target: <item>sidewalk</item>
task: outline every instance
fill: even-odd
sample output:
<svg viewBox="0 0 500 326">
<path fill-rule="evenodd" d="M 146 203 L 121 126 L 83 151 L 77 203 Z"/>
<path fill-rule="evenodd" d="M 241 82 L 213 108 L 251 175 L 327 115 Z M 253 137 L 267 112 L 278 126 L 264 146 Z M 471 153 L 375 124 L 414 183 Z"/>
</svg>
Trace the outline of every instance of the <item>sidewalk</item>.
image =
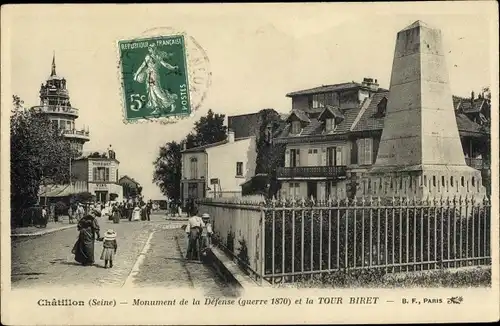
<svg viewBox="0 0 500 326">
<path fill-rule="evenodd" d="M 76 222 L 73 224 L 69 224 L 69 220 L 68 217 L 61 217 L 58 222 L 49 221 L 45 228 L 34 226 L 23 227 L 15 228 L 11 229 L 11 237 L 22 237 L 39 236 L 71 228 L 76 227 Z"/>
</svg>

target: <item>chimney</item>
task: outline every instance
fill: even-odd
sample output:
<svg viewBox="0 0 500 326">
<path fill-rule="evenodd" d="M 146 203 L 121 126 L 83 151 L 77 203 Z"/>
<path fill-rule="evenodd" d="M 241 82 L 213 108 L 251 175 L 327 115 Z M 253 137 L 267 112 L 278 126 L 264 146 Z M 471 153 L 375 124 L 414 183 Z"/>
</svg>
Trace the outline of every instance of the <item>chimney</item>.
<svg viewBox="0 0 500 326">
<path fill-rule="evenodd" d="M 372 91 L 376 91 L 379 89 L 379 85 L 376 79 L 365 77 L 363 80 L 362 85 L 369 87 Z"/>
<path fill-rule="evenodd" d="M 235 140 L 235 135 L 233 130 L 229 129 L 228 130 L 227 135 L 227 139 L 229 143 L 233 143 Z"/>
</svg>

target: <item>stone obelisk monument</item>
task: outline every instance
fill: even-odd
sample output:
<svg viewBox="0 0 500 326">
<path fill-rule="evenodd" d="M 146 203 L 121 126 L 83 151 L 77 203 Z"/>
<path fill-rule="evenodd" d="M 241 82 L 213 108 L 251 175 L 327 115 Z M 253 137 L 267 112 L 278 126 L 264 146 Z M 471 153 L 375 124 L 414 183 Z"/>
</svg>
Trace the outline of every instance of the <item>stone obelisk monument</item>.
<svg viewBox="0 0 500 326">
<path fill-rule="evenodd" d="M 356 196 L 406 197 L 422 199 L 471 195 L 477 199 L 484 198 L 486 191 L 482 185 L 481 172 L 466 165 L 456 121 L 449 83 L 449 78 L 442 43 L 441 31 L 430 27 L 420 20 L 400 31 L 397 35 L 385 121 L 376 161 L 367 175 L 362 178 Z"/>
</svg>

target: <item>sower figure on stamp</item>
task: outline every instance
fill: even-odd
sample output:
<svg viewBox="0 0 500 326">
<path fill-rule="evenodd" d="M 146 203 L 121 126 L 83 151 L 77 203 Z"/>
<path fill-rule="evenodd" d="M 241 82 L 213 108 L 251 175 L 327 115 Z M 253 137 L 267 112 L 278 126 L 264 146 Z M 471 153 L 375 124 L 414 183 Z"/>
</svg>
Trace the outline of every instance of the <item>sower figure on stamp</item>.
<svg viewBox="0 0 500 326">
<path fill-rule="evenodd" d="M 146 87 L 147 99 L 146 107 L 153 109 L 152 113 L 164 112 L 168 111 L 173 112 L 175 109 L 175 102 L 178 98 L 177 94 L 171 94 L 167 89 L 162 87 L 160 83 L 160 70 L 162 67 L 170 70 L 175 70 L 179 68 L 177 66 L 173 66 L 164 61 L 168 54 L 156 48 L 155 44 L 150 44 L 148 48 L 148 53 L 145 57 L 143 62 L 134 75 L 134 81 L 141 83 L 145 83 Z"/>
<path fill-rule="evenodd" d="M 203 229 L 205 225 L 201 217 L 197 216 L 198 212 L 197 206 L 192 209 L 192 215 L 189 219 L 185 231 L 188 237 L 188 246 L 186 258 L 189 260 L 191 260 L 195 258 L 199 260 L 200 259 L 201 235 Z"/>
</svg>

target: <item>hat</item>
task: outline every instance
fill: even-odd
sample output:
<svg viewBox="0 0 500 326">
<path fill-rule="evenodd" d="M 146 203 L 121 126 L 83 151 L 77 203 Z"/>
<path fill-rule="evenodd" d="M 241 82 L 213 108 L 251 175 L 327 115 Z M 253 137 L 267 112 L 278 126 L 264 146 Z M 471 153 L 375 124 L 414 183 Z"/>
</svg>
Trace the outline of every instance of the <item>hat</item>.
<svg viewBox="0 0 500 326">
<path fill-rule="evenodd" d="M 207 219 L 211 217 L 210 216 L 208 213 L 203 213 L 202 216 L 203 219 Z"/>
<path fill-rule="evenodd" d="M 117 235 L 115 231 L 111 229 L 109 229 L 105 232 L 104 236 L 104 240 L 115 240 Z"/>
</svg>

